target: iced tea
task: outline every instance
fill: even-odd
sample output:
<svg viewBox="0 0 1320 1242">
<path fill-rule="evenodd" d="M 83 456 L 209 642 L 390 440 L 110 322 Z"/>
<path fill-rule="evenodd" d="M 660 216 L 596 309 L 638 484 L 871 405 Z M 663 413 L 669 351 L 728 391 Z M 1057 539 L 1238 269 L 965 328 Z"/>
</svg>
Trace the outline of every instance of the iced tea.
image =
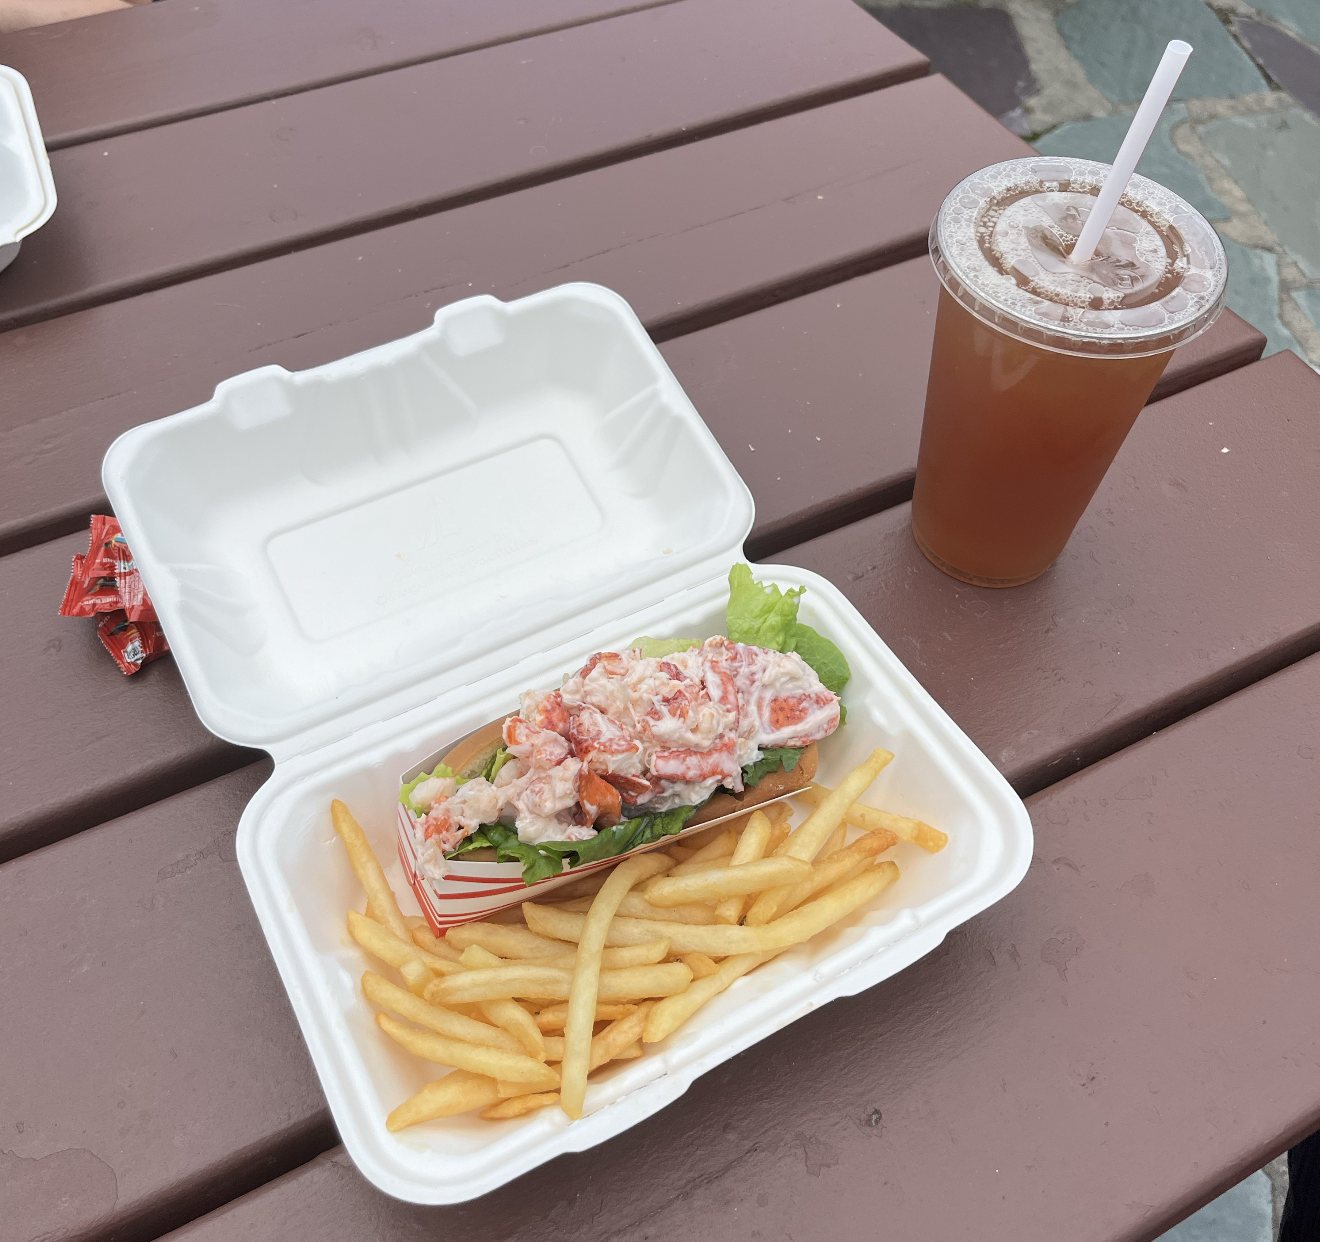
<svg viewBox="0 0 1320 1242">
<path fill-rule="evenodd" d="M 932 256 L 942 281 L 913 505 L 913 532 L 924 554 L 946 572 L 970 583 L 1013 586 L 1039 576 L 1057 558 L 1177 345 L 1209 327 L 1221 308 L 1226 261 L 1212 229 L 1190 206 L 1157 184 L 1136 176 L 1089 264 L 1072 266 L 1066 258 L 1108 167 L 1092 161 L 1032 158 L 983 169 L 951 192 L 932 230 Z"/>
</svg>

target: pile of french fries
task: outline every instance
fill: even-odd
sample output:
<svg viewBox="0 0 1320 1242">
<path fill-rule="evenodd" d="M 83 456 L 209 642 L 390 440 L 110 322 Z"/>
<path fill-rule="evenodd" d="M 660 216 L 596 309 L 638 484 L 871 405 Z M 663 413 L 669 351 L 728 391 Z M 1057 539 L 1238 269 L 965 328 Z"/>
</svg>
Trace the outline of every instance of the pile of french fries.
<svg viewBox="0 0 1320 1242">
<path fill-rule="evenodd" d="M 389 1130 L 477 1110 L 486 1119 L 512 1119 L 556 1102 L 571 1119 L 581 1118 L 589 1074 L 611 1062 L 642 1056 L 644 1044 L 662 1041 L 741 976 L 843 919 L 900 877 L 896 864 L 880 857 L 902 839 L 936 853 L 948 838 L 926 823 L 863 806 L 859 799 L 894 755 L 877 749 L 832 790 L 814 783 L 796 795 L 814 809 L 795 830 L 786 803 L 773 803 L 665 848 L 632 856 L 554 892 L 555 901 L 522 904 L 523 924 L 485 920 L 458 926 L 437 939 L 422 918 L 404 916 L 364 833 L 342 801 L 332 803 L 332 821 L 368 897 L 366 913 L 348 910 L 348 932 L 366 952 L 397 972 L 399 983 L 368 970 L 361 984 L 382 1031 L 411 1053 L 451 1070 L 389 1113 Z M 863 832 L 849 843 L 849 825 Z"/>
</svg>

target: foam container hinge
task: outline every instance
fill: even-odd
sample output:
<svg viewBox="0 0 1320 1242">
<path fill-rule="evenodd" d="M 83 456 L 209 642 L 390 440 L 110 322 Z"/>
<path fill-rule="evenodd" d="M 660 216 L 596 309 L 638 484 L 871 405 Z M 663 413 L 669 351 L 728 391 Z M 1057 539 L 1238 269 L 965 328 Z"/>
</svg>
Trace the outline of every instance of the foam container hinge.
<svg viewBox="0 0 1320 1242">
<path fill-rule="evenodd" d="M 29 86 L 23 75 L 8 66 L 0 65 L 0 271 L 12 263 L 19 252 L 22 240 L 44 224 L 55 210 L 57 198 L 44 141 Z"/>
<path fill-rule="evenodd" d="M 705 1072 L 817 1006 L 875 985 L 935 948 L 950 930 L 1007 894 L 1027 871 L 1033 832 L 1022 801 L 831 583 L 796 567 L 755 566 L 759 579 L 808 588 L 799 615 L 843 648 L 852 666 L 846 727 L 820 745 L 820 780 L 833 783 L 878 745 L 896 753 L 865 800 L 934 823 L 951 837 L 936 856 L 902 843 L 892 854 L 903 878 L 842 924 L 739 981 L 667 1040 L 593 1078 L 583 1119 L 570 1123 L 556 1108 L 497 1123 L 461 1116 L 389 1134 L 385 1114 L 440 1073 L 384 1038 L 358 985 L 368 960 L 346 934 L 345 911 L 363 900 L 327 813 L 336 796 L 356 811 L 408 912 L 417 910 L 394 849 L 399 775 L 516 705 L 522 689 L 553 686 L 595 650 L 616 648 L 640 634 L 705 637 L 723 630 L 728 572 L 753 521 L 752 498 L 625 302 L 610 291 L 579 283 L 504 304 L 485 296 L 446 307 L 420 333 L 302 374 L 267 367 L 221 384 L 208 404 L 128 432 L 109 450 L 102 475 L 203 723 L 223 738 L 269 749 L 277 765 L 240 820 L 238 862 L 348 1151 L 366 1177 L 387 1193 L 416 1203 L 454 1203 L 487 1193 L 560 1153 L 590 1148 L 662 1109 Z"/>
</svg>

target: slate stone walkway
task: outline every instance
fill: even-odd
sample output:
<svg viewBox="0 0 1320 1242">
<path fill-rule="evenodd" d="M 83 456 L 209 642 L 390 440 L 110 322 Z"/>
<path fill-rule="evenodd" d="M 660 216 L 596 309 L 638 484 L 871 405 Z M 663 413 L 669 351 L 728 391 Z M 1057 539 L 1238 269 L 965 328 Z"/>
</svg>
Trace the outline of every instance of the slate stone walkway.
<svg viewBox="0 0 1320 1242">
<path fill-rule="evenodd" d="M 1139 0 L 860 0 L 873 15 L 932 58 L 933 66 L 1044 153 L 1066 153 L 1110 161 L 1168 39 L 1185 38 L 1195 51 L 1139 170 L 1176 190 L 1215 223 L 1230 259 L 1228 304 L 1267 336 L 1266 354 L 1289 348 L 1320 371 L 1320 0 Z"/>
</svg>

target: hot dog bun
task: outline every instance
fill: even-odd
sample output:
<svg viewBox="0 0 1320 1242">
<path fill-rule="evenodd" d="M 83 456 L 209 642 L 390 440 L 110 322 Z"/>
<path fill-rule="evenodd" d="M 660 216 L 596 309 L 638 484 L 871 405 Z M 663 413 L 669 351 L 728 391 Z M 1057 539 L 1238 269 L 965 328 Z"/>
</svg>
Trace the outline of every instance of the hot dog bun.
<svg viewBox="0 0 1320 1242">
<path fill-rule="evenodd" d="M 818 747 L 814 743 L 805 748 L 792 773 L 781 769 L 763 776 L 757 785 L 737 794 L 722 791 L 715 794 L 697 812 L 685 827 L 685 831 L 724 816 L 752 810 L 758 805 L 805 787 L 815 777 L 818 764 Z M 458 775 L 471 778 L 481 773 L 502 744 L 505 716 L 501 716 L 462 740 L 444 757 L 443 762 Z M 476 850 L 466 855 L 470 861 L 482 861 L 494 851 Z"/>
</svg>

